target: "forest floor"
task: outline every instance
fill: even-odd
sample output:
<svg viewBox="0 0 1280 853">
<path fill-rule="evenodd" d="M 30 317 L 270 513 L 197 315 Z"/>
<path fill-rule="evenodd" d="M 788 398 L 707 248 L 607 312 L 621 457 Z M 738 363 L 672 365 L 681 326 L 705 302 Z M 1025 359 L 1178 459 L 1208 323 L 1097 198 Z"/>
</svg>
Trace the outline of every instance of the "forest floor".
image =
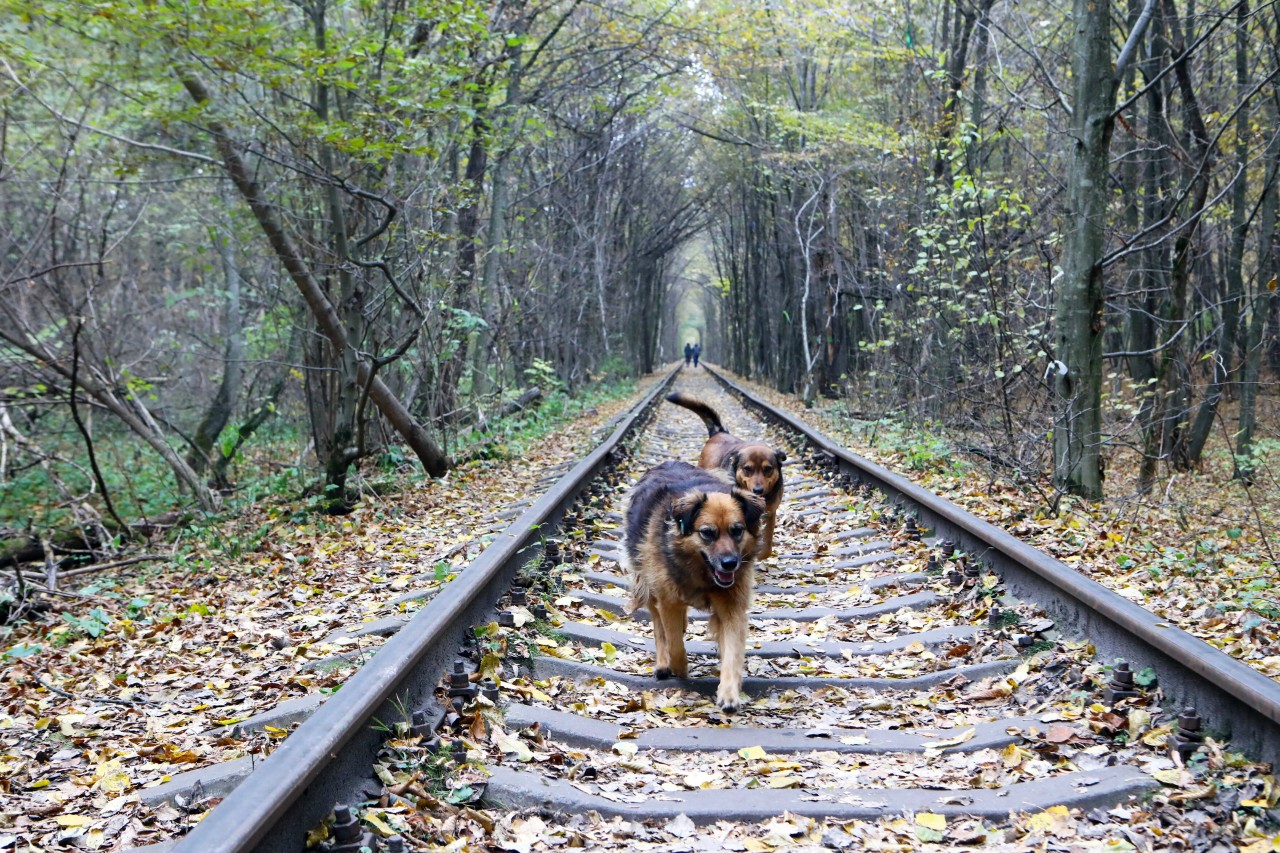
<svg viewBox="0 0 1280 853">
<path fill-rule="evenodd" d="M 143 807 L 137 793 L 181 771 L 248 754 L 264 754 L 286 731 L 270 731 L 248 741 L 210 736 L 208 732 L 306 693 L 335 691 L 351 670 L 313 665 L 340 652 L 377 645 L 381 638 L 329 641 L 336 630 L 386 615 L 384 600 L 425 572 L 443 585 L 484 547 L 486 532 L 502 528 L 502 511 L 535 488 L 539 470 L 574 457 L 629 400 L 614 400 L 568 423 L 532 448 L 513 448 L 509 458 L 471 462 L 438 482 L 407 475 L 396 492 L 367 497 L 350 516 L 334 518 L 301 512 L 300 502 L 281 499 L 262 503 L 228 522 L 218 535 L 181 543 L 182 560 L 129 567 L 112 576 L 87 576 L 45 619 L 0 628 L 0 852 L 77 849 L 112 851 L 172 838 L 199 819 L 204 808 Z M 791 397 L 768 395 L 862 454 L 874 459 L 1064 560 L 1090 576 L 1273 676 L 1280 675 L 1275 562 L 1269 551 L 1280 501 L 1273 483 L 1245 492 L 1231 482 L 1229 467 L 1210 464 L 1200 473 L 1180 476 L 1153 498 L 1064 503 L 1055 517 L 1046 514 L 1038 496 L 997 480 L 979 464 L 957 464 L 943 444 L 924 454 L 929 436 L 887 438 L 830 407 L 809 410 Z M 766 849 L 821 846 L 824 829 L 810 820 L 785 818 L 756 826 L 720 826 L 690 838 L 684 827 L 646 830 L 613 822 L 585 828 L 582 837 L 604 849 Z M 938 839 L 907 819 L 859 825 L 859 837 L 868 848 L 909 850 Z M 545 849 L 532 819 L 507 819 L 488 840 L 475 836 L 458 849 Z M 1055 816 L 1045 837 L 1069 847 L 1075 835 L 1070 816 Z M 1024 849 L 1026 822 L 1005 836 L 987 839 L 985 849 Z M 1272 839 L 1246 827 L 1253 851 L 1271 850 Z M 1113 463 L 1107 487 L 1120 494 L 1123 475 Z M 551 846 L 566 842 L 546 828 Z"/>
<path fill-rule="evenodd" d="M 835 406 L 808 410 L 783 394 L 770 397 L 858 453 L 894 471 L 1057 558 L 1078 571 L 1273 678 L 1280 676 L 1280 482 L 1277 469 L 1264 458 L 1250 487 L 1233 478 L 1232 457 L 1217 431 L 1206 449 L 1204 463 L 1197 470 L 1165 475 L 1148 495 L 1137 493 L 1139 454 L 1129 451 L 1113 452 L 1107 462 L 1104 501 L 1098 502 L 1062 497 L 1054 513 L 1046 504 L 1047 477 L 1033 489 L 1010 480 L 1008 469 L 996 467 L 980 456 L 953 449 L 964 439 L 926 432 L 885 431 L 880 425 L 846 417 Z M 1273 436 L 1280 425 L 1280 399 L 1268 396 L 1259 402 L 1261 433 Z"/>
</svg>

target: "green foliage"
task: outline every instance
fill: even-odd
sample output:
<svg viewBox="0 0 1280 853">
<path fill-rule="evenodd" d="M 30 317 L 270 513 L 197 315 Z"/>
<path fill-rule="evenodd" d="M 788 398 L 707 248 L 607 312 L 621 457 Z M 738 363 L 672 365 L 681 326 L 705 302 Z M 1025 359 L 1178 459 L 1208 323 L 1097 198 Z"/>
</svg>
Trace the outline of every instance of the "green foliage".
<svg viewBox="0 0 1280 853">
<path fill-rule="evenodd" d="M 884 418 L 866 425 L 864 432 L 866 439 L 871 445 L 887 448 L 900 455 L 904 466 L 911 471 L 944 473 L 958 476 L 964 472 L 966 465 L 957 455 L 954 448 L 945 437 L 940 427 L 927 422 L 906 422 Z"/>
<path fill-rule="evenodd" d="M 38 644 L 20 643 L 4 651 L 2 657 L 7 663 L 36 655 L 43 651 L 43 647 Z"/>
<path fill-rule="evenodd" d="M 62 619 L 73 628 L 95 639 L 101 636 L 113 621 L 110 615 L 100 607 L 95 607 L 87 615 L 78 617 L 68 613 L 62 613 Z"/>
<path fill-rule="evenodd" d="M 534 357 L 531 365 L 523 370 L 528 381 L 545 392 L 563 389 L 563 385 L 558 376 L 554 365 L 546 360 Z"/>
<path fill-rule="evenodd" d="M 460 444 L 459 455 L 465 455 L 469 448 L 482 444 L 488 445 L 485 458 L 518 456 L 534 450 L 544 437 L 552 432 L 565 422 L 580 416 L 588 409 L 634 393 L 636 384 L 631 379 L 608 376 L 587 385 L 579 395 L 571 395 L 562 389 L 545 394 L 539 406 L 526 409 L 508 418 L 495 422 L 487 432 L 474 434 Z"/>
</svg>

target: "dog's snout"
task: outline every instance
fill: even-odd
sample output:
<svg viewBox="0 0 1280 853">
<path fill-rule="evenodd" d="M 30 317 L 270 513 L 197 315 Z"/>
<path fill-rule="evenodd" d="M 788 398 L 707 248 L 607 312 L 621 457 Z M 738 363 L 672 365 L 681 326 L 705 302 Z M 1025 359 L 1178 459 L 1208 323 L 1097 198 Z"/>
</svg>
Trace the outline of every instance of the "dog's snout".
<svg viewBox="0 0 1280 853">
<path fill-rule="evenodd" d="M 764 486 L 753 486 L 753 493 L 757 495 L 763 495 L 765 491 Z"/>
<path fill-rule="evenodd" d="M 719 562 L 723 570 L 730 571 L 736 571 L 740 562 L 740 557 L 737 555 L 727 555 L 720 558 Z"/>
</svg>

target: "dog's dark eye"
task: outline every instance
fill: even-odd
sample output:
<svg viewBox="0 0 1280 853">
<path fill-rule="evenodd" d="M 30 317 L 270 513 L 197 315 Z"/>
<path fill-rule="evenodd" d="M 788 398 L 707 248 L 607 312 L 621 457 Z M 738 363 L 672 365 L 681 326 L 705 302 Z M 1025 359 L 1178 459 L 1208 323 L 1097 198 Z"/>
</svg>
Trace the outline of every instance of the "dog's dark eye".
<svg viewBox="0 0 1280 853">
<path fill-rule="evenodd" d="M 761 469 L 762 475 L 767 477 L 772 475 L 773 471 L 774 470 L 770 467 L 767 466 Z"/>
<path fill-rule="evenodd" d="M 703 540 L 707 542 L 713 542 L 717 537 L 717 530 L 713 528 L 701 528 L 699 532 Z"/>
<path fill-rule="evenodd" d="M 740 539 L 743 535 L 745 531 L 745 526 L 734 524 L 730 530 L 730 535 L 735 541 Z"/>
</svg>

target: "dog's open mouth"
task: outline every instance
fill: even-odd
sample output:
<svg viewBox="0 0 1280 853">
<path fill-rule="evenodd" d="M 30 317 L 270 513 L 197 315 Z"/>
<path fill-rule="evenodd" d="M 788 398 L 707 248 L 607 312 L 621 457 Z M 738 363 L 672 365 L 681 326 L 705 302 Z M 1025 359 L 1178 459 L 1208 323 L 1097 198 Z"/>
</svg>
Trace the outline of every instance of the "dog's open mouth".
<svg viewBox="0 0 1280 853">
<path fill-rule="evenodd" d="M 736 570 L 726 570 L 713 567 L 712 571 L 713 579 L 717 586 L 724 588 L 732 587 L 736 579 Z"/>
</svg>

